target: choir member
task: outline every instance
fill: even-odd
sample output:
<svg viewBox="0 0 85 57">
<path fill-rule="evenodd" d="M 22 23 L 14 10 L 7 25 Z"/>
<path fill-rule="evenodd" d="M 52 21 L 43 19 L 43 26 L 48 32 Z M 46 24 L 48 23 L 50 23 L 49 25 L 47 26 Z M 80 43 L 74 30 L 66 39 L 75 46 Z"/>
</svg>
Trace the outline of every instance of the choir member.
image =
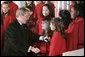
<svg viewBox="0 0 85 57">
<path fill-rule="evenodd" d="M 36 31 L 39 35 L 41 35 L 43 31 L 42 28 L 41 23 L 42 25 L 42 20 L 45 19 L 49 20 L 53 17 L 54 17 L 53 13 L 54 14 L 52 10 L 52 9 L 49 4 L 46 4 L 42 6 L 40 14 L 43 18 L 37 20 Z"/>
<path fill-rule="evenodd" d="M 1 47 L 3 50 L 4 42 L 4 33 L 9 24 L 13 22 L 15 17 L 14 16 L 11 11 L 7 2 L 3 2 L 1 5 Z"/>
<path fill-rule="evenodd" d="M 80 3 L 76 5 L 75 11 L 75 15 L 76 15 L 74 20 L 75 22 L 78 26 L 78 48 L 84 48 L 84 2 L 80 2 Z M 81 9 L 82 9 L 82 10 L 81 11 Z"/>
<path fill-rule="evenodd" d="M 54 4 L 49 1 L 41 1 L 41 3 L 40 3 L 35 6 L 34 17 L 36 20 L 43 18 L 42 17 L 41 15 L 40 17 L 40 12 L 43 5 L 45 4 L 49 4 L 53 11 L 54 12 L 55 12 L 55 8 Z M 53 14 L 54 16 L 56 15 L 54 14 Z"/>
<path fill-rule="evenodd" d="M 50 23 L 50 27 L 53 32 L 50 42 L 49 56 L 61 56 L 64 51 L 65 53 L 66 49 L 65 36 L 64 30 L 64 26 L 62 22 L 61 22 L 59 18 L 53 18 Z"/>
<path fill-rule="evenodd" d="M 70 12 L 67 10 L 61 10 L 59 13 L 63 23 L 64 23 L 66 36 L 66 43 L 67 51 L 78 49 L 77 48 L 78 44 L 77 46 L 78 40 L 78 26 L 77 25 L 71 18 Z"/>
</svg>

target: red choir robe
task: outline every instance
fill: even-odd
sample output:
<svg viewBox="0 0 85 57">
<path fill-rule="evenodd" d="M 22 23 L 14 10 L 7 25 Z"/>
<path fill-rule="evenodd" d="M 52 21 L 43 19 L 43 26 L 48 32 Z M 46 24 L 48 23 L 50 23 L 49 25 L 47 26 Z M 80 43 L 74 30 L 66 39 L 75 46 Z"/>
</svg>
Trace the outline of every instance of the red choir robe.
<svg viewBox="0 0 85 57">
<path fill-rule="evenodd" d="M 7 15 L 3 17 L 3 24 L 1 24 L 1 47 L 3 50 L 4 42 L 4 33 L 9 24 L 13 22 L 15 18 L 13 15 Z"/>
<path fill-rule="evenodd" d="M 64 52 L 66 51 L 66 46 L 65 39 L 61 36 L 59 32 L 55 31 L 54 30 L 52 37 L 50 41 L 50 47 L 49 52 L 49 56 L 56 56 L 60 55 Z"/>
<path fill-rule="evenodd" d="M 67 50 L 68 51 L 73 50 L 77 49 L 78 44 L 77 46 L 78 42 L 78 32 L 79 34 L 78 30 L 78 26 L 75 22 L 74 20 L 72 23 L 71 22 L 67 30 L 65 31 L 67 35 L 66 34 L 67 38 L 66 42 Z"/>
<path fill-rule="evenodd" d="M 42 29 L 42 21 L 43 17 L 40 16 L 40 13 L 43 5 L 44 4 L 40 3 L 36 5 L 35 8 L 34 13 L 34 17 L 37 21 L 37 22 L 36 26 L 35 31 L 38 35 L 42 35 L 43 30 Z M 47 55 L 44 53 L 47 53 L 47 47 L 48 49 L 47 45 L 48 46 L 45 42 L 39 42 L 40 47 L 39 45 L 40 48 L 40 52 L 41 54 L 39 55 L 44 56 Z M 54 4 L 51 4 L 52 8 L 54 11 L 55 13 L 55 8 Z"/>
<path fill-rule="evenodd" d="M 8 15 L 4 16 L 4 20 L 3 18 L 4 22 L 3 20 L 4 27 L 4 30 L 6 30 L 7 26 L 14 21 L 15 17 L 12 15 Z"/>
<path fill-rule="evenodd" d="M 34 13 L 34 17 L 37 21 L 37 26 L 36 24 L 35 32 L 40 35 L 41 35 L 42 31 L 42 25 L 41 27 L 42 21 L 41 19 L 43 19 L 42 15 L 41 17 L 40 14 L 41 10 L 43 5 L 43 3 L 40 3 L 36 5 L 35 8 Z M 54 14 L 55 12 L 55 8 L 54 4 L 50 3 L 50 6 L 52 7 Z"/>
<path fill-rule="evenodd" d="M 75 20 L 75 21 L 78 26 L 78 48 L 84 48 L 84 18 L 80 17 L 77 17 Z"/>
<path fill-rule="evenodd" d="M 35 6 L 34 14 L 34 18 L 37 20 L 41 18 L 40 13 L 42 7 L 42 3 L 40 3 Z"/>
<path fill-rule="evenodd" d="M 48 55 L 49 49 L 49 43 L 43 42 L 45 41 L 36 42 L 39 44 L 37 44 L 33 44 L 37 46 L 38 45 L 38 46 L 40 50 L 40 54 L 38 55 L 43 56 L 44 56 Z M 38 19 L 40 20 L 37 20 L 36 28 L 36 32 L 38 35 L 42 35 L 43 30 L 42 27 L 42 19 Z"/>
<path fill-rule="evenodd" d="M 42 56 L 45 56 L 46 54 L 45 55 L 46 51 L 46 43 L 43 41 L 38 42 L 39 44 L 38 43 L 40 50 L 40 54 L 38 55 Z M 39 19 L 37 22 L 36 27 L 36 31 L 35 31 L 38 35 L 42 35 L 43 30 L 42 29 L 42 24 L 41 26 L 42 22 L 42 19 Z M 36 45 L 36 44 L 35 43 L 35 45 Z"/>
<path fill-rule="evenodd" d="M 18 7 L 15 3 L 14 4 L 11 0 L 8 5 L 9 5 L 10 10 L 14 15 L 15 18 L 16 16 L 16 12 L 18 8 Z"/>
<path fill-rule="evenodd" d="M 37 20 L 36 26 L 36 30 L 35 28 L 37 34 L 40 35 L 42 35 L 43 30 L 42 29 L 42 19 L 38 19 L 40 20 Z"/>
</svg>

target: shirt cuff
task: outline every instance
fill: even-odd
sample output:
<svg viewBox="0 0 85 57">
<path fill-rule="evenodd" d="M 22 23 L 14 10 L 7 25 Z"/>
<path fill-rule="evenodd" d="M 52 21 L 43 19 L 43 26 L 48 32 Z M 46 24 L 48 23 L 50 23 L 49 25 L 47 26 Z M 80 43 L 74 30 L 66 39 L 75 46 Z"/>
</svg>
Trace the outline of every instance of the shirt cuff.
<svg viewBox="0 0 85 57">
<path fill-rule="evenodd" d="M 40 40 L 44 41 L 42 40 L 44 40 L 44 36 L 40 36 L 39 39 Z"/>
<path fill-rule="evenodd" d="M 33 46 L 29 46 L 28 51 L 29 53 L 31 51 L 32 47 Z"/>
</svg>

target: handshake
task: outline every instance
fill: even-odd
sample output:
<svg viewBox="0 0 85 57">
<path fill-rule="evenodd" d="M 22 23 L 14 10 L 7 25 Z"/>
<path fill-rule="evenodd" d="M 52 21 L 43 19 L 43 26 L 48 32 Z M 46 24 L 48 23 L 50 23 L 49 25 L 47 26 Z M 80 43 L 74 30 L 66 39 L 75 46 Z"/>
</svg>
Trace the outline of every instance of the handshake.
<svg viewBox="0 0 85 57">
<path fill-rule="evenodd" d="M 28 52 L 32 51 L 32 52 L 36 53 L 36 54 L 40 52 L 40 49 L 39 48 L 30 46 L 28 50 Z"/>
</svg>

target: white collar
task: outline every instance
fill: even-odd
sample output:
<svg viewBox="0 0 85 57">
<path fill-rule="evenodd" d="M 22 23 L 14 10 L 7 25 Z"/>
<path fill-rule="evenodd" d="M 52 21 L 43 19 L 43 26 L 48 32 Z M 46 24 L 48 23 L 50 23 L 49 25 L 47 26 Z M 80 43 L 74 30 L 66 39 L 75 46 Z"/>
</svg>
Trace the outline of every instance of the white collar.
<svg viewBox="0 0 85 57">
<path fill-rule="evenodd" d="M 22 24 L 18 19 L 17 17 L 17 21 L 18 21 L 21 26 Z"/>
</svg>

